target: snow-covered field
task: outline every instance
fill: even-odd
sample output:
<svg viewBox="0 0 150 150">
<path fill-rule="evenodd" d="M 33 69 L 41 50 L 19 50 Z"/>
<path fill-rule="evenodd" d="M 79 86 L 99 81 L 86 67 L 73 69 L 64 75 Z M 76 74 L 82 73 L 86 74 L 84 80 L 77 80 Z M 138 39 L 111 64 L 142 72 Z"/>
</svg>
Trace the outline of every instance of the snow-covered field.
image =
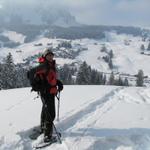
<svg viewBox="0 0 150 150">
<path fill-rule="evenodd" d="M 54 144 L 49 147 L 45 148 L 45 150 L 150 150 L 150 88 L 121 87 L 113 86 L 65 86 L 64 90 L 61 94 L 60 117 L 60 122 L 55 121 L 57 128 L 62 134 L 63 144 Z M 34 145 L 35 141 L 30 140 L 29 136 L 33 128 L 39 125 L 40 120 L 41 102 L 39 98 L 35 99 L 37 93 L 30 93 L 30 88 L 21 88 L 23 89 L 1 90 L 0 93 L 0 120 L 1 118 L 0 127 L 0 150 L 32 150 L 32 146 Z M 56 101 L 56 109 L 57 107 L 57 99 Z"/>
</svg>

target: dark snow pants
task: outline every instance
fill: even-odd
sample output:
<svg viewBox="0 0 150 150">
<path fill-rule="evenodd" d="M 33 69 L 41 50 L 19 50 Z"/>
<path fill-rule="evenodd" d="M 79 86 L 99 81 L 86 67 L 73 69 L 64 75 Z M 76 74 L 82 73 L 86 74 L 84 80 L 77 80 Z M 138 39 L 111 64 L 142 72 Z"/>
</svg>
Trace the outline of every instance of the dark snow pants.
<svg viewBox="0 0 150 150">
<path fill-rule="evenodd" d="M 53 132 L 53 122 L 55 118 L 55 96 L 49 93 L 41 93 L 41 97 L 43 104 L 41 114 L 41 129 L 43 130 L 44 134 L 44 136 L 51 136 Z"/>
</svg>

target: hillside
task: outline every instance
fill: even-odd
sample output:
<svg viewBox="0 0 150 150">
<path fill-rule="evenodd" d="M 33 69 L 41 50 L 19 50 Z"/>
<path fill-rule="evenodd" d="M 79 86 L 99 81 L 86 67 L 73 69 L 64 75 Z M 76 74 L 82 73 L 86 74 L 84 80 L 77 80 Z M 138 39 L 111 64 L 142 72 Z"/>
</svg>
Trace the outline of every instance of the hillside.
<svg viewBox="0 0 150 150">
<path fill-rule="evenodd" d="M 60 117 L 60 122 L 55 121 L 58 130 L 62 132 L 62 136 L 63 144 L 56 144 L 44 149 L 51 150 L 49 149 L 62 150 L 131 150 L 148 150 L 150 146 L 150 119 L 149 115 L 150 111 L 150 89 L 148 88 L 121 87 L 109 86 L 65 86 L 64 90 L 61 94 Z M 36 97 L 36 93 L 30 93 L 30 88 L 21 88 L 23 89 L 3 90 L 0 91 L 0 116 L 1 120 L 0 137 L 0 150 L 14 150 L 18 149 L 21 150 L 25 149 L 27 150 L 31 150 L 36 141 L 30 140 L 28 136 L 30 135 L 33 127 L 38 127 L 40 120 L 41 102 L 38 97 L 38 99 L 34 100 L 34 97 Z M 57 99 L 56 101 L 56 107 L 57 105 Z"/>
<path fill-rule="evenodd" d="M 114 56 L 112 59 L 113 65 L 113 71 L 123 73 L 135 75 L 139 69 L 143 69 L 145 75 L 150 75 L 150 71 L 146 64 L 149 64 L 149 51 L 145 49 L 147 49 L 149 42 L 149 37 L 145 38 L 141 36 L 134 36 L 130 34 L 119 34 L 115 32 L 105 32 L 104 38 L 100 39 L 90 39 L 88 38 L 69 40 L 57 38 L 48 38 L 42 35 L 36 37 L 36 39 L 31 42 L 25 43 L 26 35 L 12 31 L 6 31 L 1 32 L 1 42 L 0 55 L 1 61 L 10 51 L 14 58 L 15 63 L 24 63 L 29 65 L 36 61 L 37 56 L 47 47 L 53 47 L 53 48 L 58 65 L 62 65 L 65 63 L 69 64 L 73 63 L 77 63 L 79 64 L 83 61 L 85 61 L 94 68 L 100 71 L 105 72 L 110 72 L 112 71 L 109 67 L 107 61 L 103 58 L 108 56 L 109 53 L 112 49 Z M 70 43 L 71 47 L 58 46 L 64 42 Z M 145 50 L 141 50 L 141 45 L 144 44 Z M 12 46 L 14 42 L 15 43 L 13 47 L 9 48 L 8 46 L 12 44 Z M 105 51 L 101 51 L 104 46 L 106 49 Z"/>
<path fill-rule="evenodd" d="M 0 62 L 3 62 L 3 59 L 7 56 L 9 52 L 13 55 L 13 57 L 15 64 L 21 64 L 21 66 L 27 68 L 34 65 L 37 65 L 37 59 L 43 52 L 47 47 L 51 47 L 55 54 L 55 58 L 57 62 L 59 68 L 66 64 L 75 69 L 78 70 L 83 61 L 86 61 L 88 65 L 102 73 L 106 75 L 108 79 L 111 72 L 113 72 L 118 79 L 119 75 L 123 80 L 127 78 L 130 86 L 135 85 L 136 77 L 138 71 L 142 69 L 144 73 L 144 86 L 150 86 L 150 68 L 146 65 L 150 63 L 150 49 L 148 48 L 150 44 L 150 31 L 146 29 L 131 27 L 109 26 L 88 26 L 76 27 L 64 28 L 60 27 L 44 28 L 44 26 L 39 26 L 27 25 L 25 26 L 12 26 L 9 28 L 1 29 L 0 34 Z M 74 78 L 76 77 L 77 71 L 71 76 Z M 9 29 L 15 29 L 13 30 L 7 30 Z"/>
</svg>

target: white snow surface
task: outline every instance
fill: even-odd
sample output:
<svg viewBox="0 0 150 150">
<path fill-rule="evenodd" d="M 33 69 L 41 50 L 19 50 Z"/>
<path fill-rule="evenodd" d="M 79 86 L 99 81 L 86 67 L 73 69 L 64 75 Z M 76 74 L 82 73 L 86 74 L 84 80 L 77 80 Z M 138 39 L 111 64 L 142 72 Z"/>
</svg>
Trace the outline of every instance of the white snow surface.
<svg viewBox="0 0 150 150">
<path fill-rule="evenodd" d="M 55 120 L 55 124 L 57 128 L 62 134 L 62 144 L 56 143 L 44 149 L 45 150 L 150 150 L 150 88 L 142 87 L 143 88 L 135 87 L 102 86 L 69 86 L 64 85 L 64 90 L 61 94 L 60 105 L 60 120 L 59 122 Z M 1 120 L 0 127 L 0 150 L 31 150 L 36 141 L 30 140 L 29 136 L 33 127 L 39 126 L 40 120 L 41 103 L 40 98 L 34 99 L 36 97 L 36 93 L 30 92 L 31 88 L 20 88 L 22 89 L 2 90 L 0 92 L 0 116 Z M 56 100 L 56 113 L 57 111 L 57 98 Z"/>
</svg>

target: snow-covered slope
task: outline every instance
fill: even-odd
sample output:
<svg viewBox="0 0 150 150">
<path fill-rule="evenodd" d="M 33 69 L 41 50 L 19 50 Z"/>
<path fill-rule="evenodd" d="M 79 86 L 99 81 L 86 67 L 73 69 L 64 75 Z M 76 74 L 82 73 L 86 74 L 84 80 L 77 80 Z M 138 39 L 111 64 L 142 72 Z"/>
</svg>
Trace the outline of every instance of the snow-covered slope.
<svg viewBox="0 0 150 150">
<path fill-rule="evenodd" d="M 45 150 L 108 150 L 149 150 L 150 148 L 150 89 L 148 88 L 123 87 L 107 86 L 65 86 L 64 90 L 61 94 L 60 117 L 60 122 L 55 121 L 58 130 L 62 132 L 63 144 L 55 144 L 50 147 L 45 148 Z M 0 150 L 31 150 L 35 142 L 30 140 L 28 136 L 30 135 L 32 128 L 39 125 L 40 119 L 41 103 L 39 98 L 34 100 L 36 93 L 30 93 L 30 88 L 25 88 L 21 89 L 5 90 L 0 91 L 0 116 L 1 120 L 0 127 Z M 57 105 L 57 99 L 56 101 L 56 107 Z"/>
<path fill-rule="evenodd" d="M 62 48 L 64 49 L 57 50 L 54 52 L 58 55 L 57 56 L 56 60 L 59 65 L 63 65 L 65 63 L 69 64 L 69 63 L 85 61 L 94 68 L 100 71 L 105 72 L 110 72 L 112 71 L 109 67 L 108 63 L 104 61 L 103 57 L 108 55 L 108 54 L 112 49 L 114 56 L 112 60 L 114 66 L 113 71 L 123 73 L 130 74 L 132 75 L 137 74 L 138 70 L 141 69 L 144 71 L 144 74 L 150 76 L 150 68 L 146 65 L 150 63 L 150 53 L 147 49 L 143 52 L 140 48 L 142 44 L 147 48 L 149 43 L 148 39 L 144 41 L 141 37 L 136 37 L 131 35 L 123 34 L 118 34 L 114 32 L 107 32 L 105 38 L 101 40 L 87 39 L 80 39 L 72 40 L 71 39 L 72 49 L 68 49 Z M 47 47 L 51 47 L 55 48 L 63 41 L 70 41 L 70 40 L 60 39 L 51 39 L 40 36 L 34 41 L 29 43 L 23 43 L 23 41 L 25 37 L 22 35 L 15 33 L 13 39 L 12 37 L 12 33 L 14 32 L 5 32 L 4 35 L 10 37 L 8 38 L 22 43 L 21 45 L 14 48 L 1 47 L 0 50 L 0 57 L 1 59 L 9 53 L 7 52 L 11 52 L 14 58 L 15 63 L 21 63 L 25 62 L 26 59 L 32 56 L 43 52 L 43 50 Z M 104 45 L 107 49 L 106 53 L 101 51 L 101 50 Z M 61 56 L 64 55 L 67 54 L 65 58 Z M 20 36 L 20 42 L 18 39 Z M 79 50 L 78 54 L 76 52 Z M 67 56 L 72 56 L 70 57 Z"/>
</svg>

